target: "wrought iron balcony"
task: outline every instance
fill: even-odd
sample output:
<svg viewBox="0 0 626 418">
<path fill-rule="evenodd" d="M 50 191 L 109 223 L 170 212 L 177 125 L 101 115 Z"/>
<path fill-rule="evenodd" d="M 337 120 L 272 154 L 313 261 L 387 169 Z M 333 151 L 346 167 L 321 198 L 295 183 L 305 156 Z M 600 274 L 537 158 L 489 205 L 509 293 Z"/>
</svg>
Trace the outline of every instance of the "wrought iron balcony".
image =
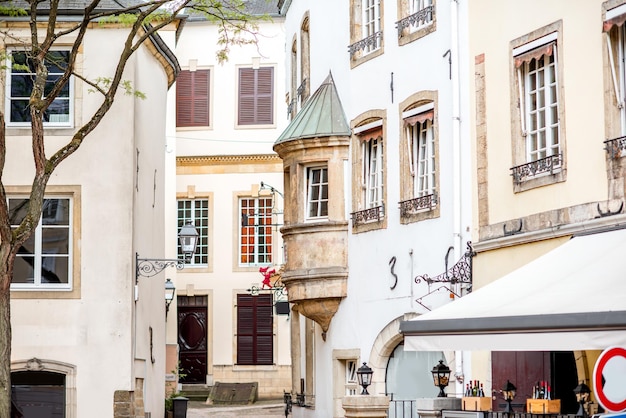
<svg viewBox="0 0 626 418">
<path fill-rule="evenodd" d="M 563 161 L 562 154 L 560 153 L 555 155 L 550 156 L 528 163 L 511 168 L 511 174 L 515 183 L 519 184 L 533 177 L 543 174 L 553 174 L 561 169 Z"/>
<path fill-rule="evenodd" d="M 396 23 L 396 27 L 398 31 L 398 38 L 400 38 L 404 29 L 411 27 L 417 28 L 433 21 L 434 11 L 434 6 L 428 6 L 411 15 L 404 18 L 397 22 Z"/>
<path fill-rule="evenodd" d="M 351 59 L 356 53 L 360 51 L 365 50 L 368 52 L 378 49 L 382 45 L 383 35 L 382 31 L 379 31 L 353 44 L 348 47 Z"/>
<path fill-rule="evenodd" d="M 419 197 L 404 201 L 399 202 L 400 208 L 400 212 L 402 217 L 406 217 L 412 214 L 422 211 L 428 210 L 432 210 L 437 204 L 437 197 L 435 193 Z"/>
<path fill-rule="evenodd" d="M 604 141 L 605 147 L 604 149 L 608 152 L 611 158 L 615 158 L 623 156 L 623 151 L 626 150 L 626 136 L 620 137 Z"/>
<path fill-rule="evenodd" d="M 376 221 L 377 222 L 381 220 L 384 216 L 384 206 L 379 206 L 351 213 L 352 221 L 354 226 L 367 223 Z"/>
<path fill-rule="evenodd" d="M 298 97 L 302 97 L 303 93 L 304 94 L 307 84 L 307 78 L 303 79 L 301 83 L 298 87 L 297 89 L 297 93 Z"/>
</svg>

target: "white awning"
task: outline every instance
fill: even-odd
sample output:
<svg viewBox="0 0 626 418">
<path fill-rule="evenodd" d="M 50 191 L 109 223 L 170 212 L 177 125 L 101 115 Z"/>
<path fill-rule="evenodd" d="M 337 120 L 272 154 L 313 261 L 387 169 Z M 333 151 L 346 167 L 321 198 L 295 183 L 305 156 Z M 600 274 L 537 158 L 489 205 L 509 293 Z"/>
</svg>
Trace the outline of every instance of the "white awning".
<svg viewBox="0 0 626 418">
<path fill-rule="evenodd" d="M 412 320 L 402 322 L 400 329 L 405 336 L 405 350 L 435 350 L 546 351 L 602 349 L 612 346 L 626 346 L 626 228 L 608 232 L 577 236 L 555 249 L 501 278 L 463 297 Z"/>
</svg>

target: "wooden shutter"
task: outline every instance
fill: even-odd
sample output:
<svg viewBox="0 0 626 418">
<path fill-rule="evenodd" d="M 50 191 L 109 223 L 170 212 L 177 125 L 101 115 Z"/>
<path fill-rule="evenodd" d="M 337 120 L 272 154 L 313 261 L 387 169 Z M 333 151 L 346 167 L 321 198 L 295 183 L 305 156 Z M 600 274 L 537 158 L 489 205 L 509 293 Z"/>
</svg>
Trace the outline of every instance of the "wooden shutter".
<svg viewBox="0 0 626 418">
<path fill-rule="evenodd" d="M 241 294 L 237 296 L 237 364 L 246 365 L 269 365 L 273 364 L 273 299 L 271 294 L 263 294 L 255 296 Z"/>
<path fill-rule="evenodd" d="M 247 68 L 241 68 L 239 71 L 239 90 L 238 123 L 240 125 L 273 124 L 273 67 L 266 67 L 257 69 Z"/>
<path fill-rule="evenodd" d="M 177 109 L 177 115 L 176 119 L 177 127 L 188 127 L 209 126 L 209 86 L 210 74 L 209 70 L 198 70 L 196 71 L 181 71 L 177 78 L 176 103 Z"/>
</svg>

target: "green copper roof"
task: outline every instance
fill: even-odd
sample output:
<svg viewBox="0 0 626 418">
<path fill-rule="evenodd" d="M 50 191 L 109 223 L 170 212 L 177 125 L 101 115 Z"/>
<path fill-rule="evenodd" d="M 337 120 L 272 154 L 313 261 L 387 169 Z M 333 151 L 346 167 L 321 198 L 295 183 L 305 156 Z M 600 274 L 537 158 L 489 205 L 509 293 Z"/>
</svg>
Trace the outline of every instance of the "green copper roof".
<svg viewBox="0 0 626 418">
<path fill-rule="evenodd" d="M 285 142 L 289 140 L 333 136 L 349 136 L 351 132 L 342 106 L 331 74 L 330 73 L 326 79 L 309 99 L 304 106 L 283 132 L 277 140 L 275 144 Z"/>
</svg>

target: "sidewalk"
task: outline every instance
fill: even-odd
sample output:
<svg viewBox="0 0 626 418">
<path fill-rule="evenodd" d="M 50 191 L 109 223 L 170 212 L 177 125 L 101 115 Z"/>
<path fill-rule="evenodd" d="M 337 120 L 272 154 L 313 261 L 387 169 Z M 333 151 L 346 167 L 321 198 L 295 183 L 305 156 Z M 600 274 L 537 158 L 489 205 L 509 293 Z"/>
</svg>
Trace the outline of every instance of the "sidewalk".
<svg viewBox="0 0 626 418">
<path fill-rule="evenodd" d="M 267 417 L 276 418 L 285 417 L 284 409 L 285 405 L 279 400 L 261 400 L 249 405 L 234 405 L 230 406 L 218 405 L 207 405 L 203 402 L 192 401 L 188 403 L 187 418 L 204 418 L 209 417 L 232 418 L 245 416 L 256 417 Z"/>
</svg>

